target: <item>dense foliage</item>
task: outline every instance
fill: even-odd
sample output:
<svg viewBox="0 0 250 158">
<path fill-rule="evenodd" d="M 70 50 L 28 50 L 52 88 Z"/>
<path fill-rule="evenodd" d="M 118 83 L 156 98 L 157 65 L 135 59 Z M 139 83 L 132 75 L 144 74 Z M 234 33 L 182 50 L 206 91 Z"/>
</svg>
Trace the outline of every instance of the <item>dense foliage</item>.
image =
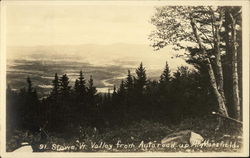
<svg viewBox="0 0 250 158">
<path fill-rule="evenodd" d="M 216 104 L 213 100 L 213 95 L 210 91 L 210 87 L 207 81 L 207 74 L 197 71 L 188 69 L 187 67 L 179 67 L 178 70 L 171 75 L 169 68 L 167 64 L 161 76 L 159 81 L 154 81 L 147 79 L 146 70 L 142 62 L 135 72 L 135 76 L 132 75 L 128 69 L 128 76 L 123 80 L 118 88 L 114 87 L 113 93 L 98 93 L 94 85 L 94 81 L 92 77 L 86 82 L 82 70 L 79 74 L 79 78 L 75 82 L 74 86 L 69 85 L 69 79 L 66 73 L 60 77 L 56 74 L 52 83 L 53 87 L 49 96 L 41 98 L 37 97 L 36 90 L 33 86 L 30 78 L 27 79 L 27 88 L 22 88 L 19 92 L 13 91 L 8 86 L 7 93 L 7 121 L 8 129 L 25 129 L 35 131 L 40 127 L 42 127 L 49 131 L 64 132 L 73 127 L 94 127 L 99 128 L 119 126 L 124 126 L 134 121 L 147 120 L 153 120 L 164 123 L 177 123 L 187 117 L 200 116 L 210 113 Z"/>
<path fill-rule="evenodd" d="M 242 86 L 242 76 L 241 72 L 242 68 L 242 19 L 242 10 L 240 6 L 161 6 L 156 8 L 155 15 L 151 18 L 151 22 L 155 27 L 155 29 L 148 38 L 152 41 L 152 46 L 157 50 L 161 49 L 171 44 L 176 49 L 187 49 L 186 53 L 182 54 L 177 53 L 177 55 L 186 58 L 186 60 L 199 67 L 205 67 L 204 70 L 208 72 L 209 81 L 218 104 L 218 112 L 227 117 L 232 117 L 242 121 L 242 98 L 241 94 Z"/>
</svg>

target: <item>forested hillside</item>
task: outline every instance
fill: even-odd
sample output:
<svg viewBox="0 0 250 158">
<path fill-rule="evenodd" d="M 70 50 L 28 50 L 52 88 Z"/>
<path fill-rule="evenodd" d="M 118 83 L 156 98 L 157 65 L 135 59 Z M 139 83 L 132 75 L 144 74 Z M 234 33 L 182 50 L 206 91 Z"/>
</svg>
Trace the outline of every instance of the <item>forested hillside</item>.
<svg viewBox="0 0 250 158">
<path fill-rule="evenodd" d="M 31 78 L 27 77 L 27 86 L 23 88 L 18 92 L 13 92 L 9 86 L 7 92 L 7 139 L 13 139 L 13 135 L 18 135 L 18 131 L 27 131 L 31 138 L 21 135 L 19 141 L 29 140 L 30 141 L 34 139 L 41 129 L 53 137 L 61 137 L 64 139 L 72 140 L 73 138 L 84 141 L 88 139 L 99 141 L 104 140 L 114 143 L 120 139 L 126 142 L 133 137 L 137 137 L 135 142 L 155 140 L 159 141 L 166 135 L 178 129 L 190 129 L 201 130 L 207 135 L 215 137 L 209 130 L 215 130 L 217 123 L 217 117 L 212 115 L 212 112 L 217 110 L 216 101 L 209 85 L 207 74 L 201 71 L 188 69 L 187 67 L 179 67 L 177 71 L 171 74 L 167 62 L 159 81 L 152 81 L 147 79 L 146 70 L 141 63 L 136 70 L 136 76 L 133 76 L 128 69 L 128 76 L 122 80 L 120 85 L 109 93 L 97 93 L 93 78 L 86 80 L 81 70 L 78 78 L 73 86 L 69 86 L 69 79 L 66 74 L 59 76 L 55 73 L 55 78 L 50 82 L 53 86 L 50 95 L 43 98 L 38 98 L 36 90 L 33 86 Z M 231 134 L 241 129 L 233 127 L 228 130 Z M 9 145 L 9 150 L 13 150 L 17 144 L 14 143 Z M 48 141 L 48 135 L 46 134 L 43 141 Z M 203 127 L 202 122 L 210 124 Z M 235 122 L 225 121 L 231 123 L 235 126 Z M 130 128 L 137 130 L 133 132 Z M 127 132 L 125 127 L 129 128 Z M 58 140 L 54 138 L 57 143 Z M 40 141 L 35 143 L 41 143 Z"/>
</svg>

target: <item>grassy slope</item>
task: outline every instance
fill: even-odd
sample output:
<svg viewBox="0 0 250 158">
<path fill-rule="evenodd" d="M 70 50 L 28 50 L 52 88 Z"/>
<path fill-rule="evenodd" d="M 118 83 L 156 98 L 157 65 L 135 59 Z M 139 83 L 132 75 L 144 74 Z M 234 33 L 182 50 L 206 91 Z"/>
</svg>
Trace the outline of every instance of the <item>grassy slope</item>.
<svg viewBox="0 0 250 158">
<path fill-rule="evenodd" d="M 220 152 L 224 151 L 237 152 L 241 150 L 239 148 L 219 147 L 190 147 L 184 148 L 177 146 L 172 148 L 159 146 L 154 148 L 153 144 L 158 145 L 156 144 L 161 144 L 161 140 L 166 136 L 171 133 L 177 131 L 189 129 L 203 136 L 205 140 L 208 140 L 209 142 L 224 143 L 236 142 L 237 145 L 241 146 L 241 138 L 238 137 L 242 135 L 240 126 L 234 123 L 224 120 L 224 124 L 219 131 L 215 131 L 217 123 L 216 119 L 210 116 L 210 117 L 199 118 L 193 119 L 186 119 L 177 125 L 168 126 L 164 124 L 147 121 L 135 122 L 131 123 L 128 127 L 119 127 L 107 128 L 102 131 L 96 130 L 92 128 L 78 129 L 73 129 L 66 131 L 62 134 L 49 133 L 50 137 L 44 144 L 47 144 L 47 149 L 42 151 L 52 152 L 58 150 L 59 152 L 59 148 L 55 149 L 55 144 L 59 145 L 68 146 L 74 146 L 74 149 L 66 150 L 67 151 L 94 152 L 125 152 L 148 151 L 155 151 L 178 152 L 180 151 L 185 152 Z M 36 139 L 39 140 L 39 136 L 35 136 L 31 135 L 28 137 L 24 138 L 24 132 L 16 131 L 7 138 L 7 151 L 12 151 L 17 148 L 22 141 L 36 142 Z M 105 148 L 104 146 L 96 148 L 90 147 L 95 143 L 99 145 L 102 143 L 106 143 Z M 79 150 L 79 146 L 82 142 L 87 145 L 84 149 Z M 120 144 L 128 145 L 134 144 L 134 146 L 119 146 L 117 149 L 117 142 L 120 141 Z M 148 146 L 143 147 L 139 146 L 142 141 Z M 40 144 L 35 144 L 34 147 L 38 148 Z M 108 145 L 113 145 L 111 149 Z M 146 143 L 152 143 L 150 145 Z M 70 135 L 72 137 L 67 137 Z"/>
</svg>

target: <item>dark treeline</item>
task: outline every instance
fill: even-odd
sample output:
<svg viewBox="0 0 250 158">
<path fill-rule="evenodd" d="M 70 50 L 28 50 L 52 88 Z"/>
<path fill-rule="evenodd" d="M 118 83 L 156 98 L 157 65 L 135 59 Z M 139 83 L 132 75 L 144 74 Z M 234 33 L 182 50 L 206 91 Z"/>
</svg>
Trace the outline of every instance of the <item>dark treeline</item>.
<svg viewBox="0 0 250 158">
<path fill-rule="evenodd" d="M 61 132 L 72 131 L 72 128 L 76 129 L 84 127 L 94 127 L 101 129 L 108 127 L 125 126 L 134 121 L 148 120 L 171 124 L 174 124 L 186 118 L 203 116 L 216 109 L 217 104 L 212 93 L 207 72 L 201 66 L 197 69 L 189 69 L 186 67 L 179 67 L 176 72 L 171 74 L 167 63 L 159 81 L 152 80 L 148 79 L 145 68 L 141 62 L 135 73 L 134 77 L 128 69 L 127 77 L 122 80 L 118 88 L 114 86 L 113 91 L 108 93 L 97 93 L 92 76 L 88 80 L 84 78 L 84 73 L 80 71 L 79 76 L 74 85 L 70 87 L 67 73 L 59 77 L 56 73 L 52 83 L 53 87 L 49 96 L 39 99 L 36 90 L 33 86 L 30 77 L 27 78 L 27 84 L 26 88 L 21 88 L 19 92 L 13 91 L 8 85 L 7 94 L 7 130 L 19 129 L 34 131 L 38 128 L 42 127 L 51 132 Z"/>
</svg>

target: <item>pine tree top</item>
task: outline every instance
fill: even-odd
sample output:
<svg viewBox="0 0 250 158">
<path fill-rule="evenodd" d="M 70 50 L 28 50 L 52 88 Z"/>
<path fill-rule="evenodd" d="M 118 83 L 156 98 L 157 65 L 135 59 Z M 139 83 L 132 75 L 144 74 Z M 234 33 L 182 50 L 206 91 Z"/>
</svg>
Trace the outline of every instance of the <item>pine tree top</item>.
<svg viewBox="0 0 250 158">
<path fill-rule="evenodd" d="M 32 87 L 32 82 L 29 76 L 27 78 L 28 88 L 28 92 L 31 93 L 33 88 Z"/>
<path fill-rule="evenodd" d="M 144 66 L 143 68 L 143 63 L 141 62 L 139 66 L 136 70 L 137 80 L 146 80 L 146 70 Z"/>
<path fill-rule="evenodd" d="M 160 83 L 167 82 L 169 82 L 171 80 L 171 76 L 170 72 L 171 72 L 169 68 L 167 61 L 165 67 L 165 68 L 163 72 L 160 77 Z"/>
<path fill-rule="evenodd" d="M 128 89 L 132 89 L 133 87 L 133 78 L 130 72 L 130 70 L 128 70 L 128 73 L 125 84 L 124 83 L 124 87 L 126 87 Z"/>
</svg>

